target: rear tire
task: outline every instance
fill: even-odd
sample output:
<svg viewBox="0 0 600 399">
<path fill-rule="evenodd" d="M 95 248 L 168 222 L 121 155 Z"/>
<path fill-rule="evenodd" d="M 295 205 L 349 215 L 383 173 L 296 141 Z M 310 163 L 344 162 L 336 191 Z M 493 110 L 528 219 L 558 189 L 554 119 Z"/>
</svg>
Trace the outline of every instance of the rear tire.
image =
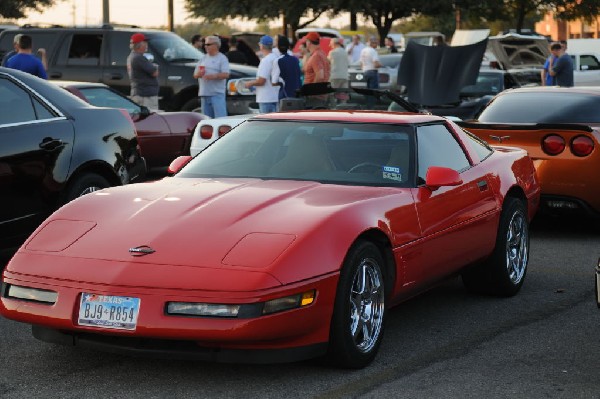
<svg viewBox="0 0 600 399">
<path fill-rule="evenodd" d="M 476 293 L 501 296 L 513 296 L 520 290 L 525 278 L 529 256 L 529 226 L 526 206 L 523 200 L 507 197 L 504 203 L 497 234 L 495 248 L 491 256 L 485 262 L 462 273 L 463 282 L 467 289 Z"/>
<path fill-rule="evenodd" d="M 64 196 L 63 204 L 71 201 L 79 197 L 111 186 L 107 179 L 95 173 L 87 173 L 78 177 L 70 183 Z"/>
<path fill-rule="evenodd" d="M 331 325 L 329 351 L 328 356 L 330 361 L 338 366 L 346 368 L 362 368 L 371 363 L 377 353 L 383 337 L 385 314 L 385 298 L 384 262 L 381 252 L 373 243 L 365 241 L 358 241 L 350 249 L 343 264 L 337 289 Z"/>
</svg>

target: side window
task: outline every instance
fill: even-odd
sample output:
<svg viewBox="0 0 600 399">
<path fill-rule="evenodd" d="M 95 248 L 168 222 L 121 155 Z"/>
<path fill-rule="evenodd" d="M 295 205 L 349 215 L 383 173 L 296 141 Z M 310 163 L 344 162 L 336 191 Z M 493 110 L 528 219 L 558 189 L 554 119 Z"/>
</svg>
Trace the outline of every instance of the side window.
<svg viewBox="0 0 600 399">
<path fill-rule="evenodd" d="M 127 58 L 131 51 L 129 47 L 129 40 L 132 33 L 118 32 L 114 32 L 110 37 L 110 58 L 108 64 L 110 66 L 119 66 L 123 67 L 127 65 Z"/>
<path fill-rule="evenodd" d="M 581 68 L 579 69 L 585 70 L 583 69 L 590 70 L 599 70 L 600 68 L 600 64 L 596 57 L 592 55 L 582 55 L 580 59 Z"/>
<path fill-rule="evenodd" d="M 4 124 L 19 123 L 37 120 L 31 96 L 23 89 L 7 79 L 0 79 L 0 111 L 0 125 Z"/>
<path fill-rule="evenodd" d="M 426 177 L 427 169 L 431 166 L 439 166 L 451 168 L 460 172 L 469 168 L 470 164 L 462 148 L 453 135 L 444 125 L 437 124 L 417 127 L 418 161 L 418 172 L 419 182 L 424 182 Z"/>
<path fill-rule="evenodd" d="M 86 65 L 95 66 L 99 65 L 103 36 L 102 34 L 73 34 L 67 57 L 67 65 Z"/>
</svg>

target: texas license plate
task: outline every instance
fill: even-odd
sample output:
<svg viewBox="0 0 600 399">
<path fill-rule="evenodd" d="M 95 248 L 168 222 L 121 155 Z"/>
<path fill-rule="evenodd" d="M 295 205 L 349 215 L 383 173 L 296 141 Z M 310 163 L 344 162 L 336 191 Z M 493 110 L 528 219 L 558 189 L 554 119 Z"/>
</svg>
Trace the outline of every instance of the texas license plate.
<svg viewBox="0 0 600 399">
<path fill-rule="evenodd" d="M 78 325 L 88 326 L 92 326 L 104 328 L 134 330 L 136 327 L 140 306 L 140 299 L 132 297 L 112 296 L 87 293 L 82 293 L 80 304 L 78 320 Z"/>
</svg>

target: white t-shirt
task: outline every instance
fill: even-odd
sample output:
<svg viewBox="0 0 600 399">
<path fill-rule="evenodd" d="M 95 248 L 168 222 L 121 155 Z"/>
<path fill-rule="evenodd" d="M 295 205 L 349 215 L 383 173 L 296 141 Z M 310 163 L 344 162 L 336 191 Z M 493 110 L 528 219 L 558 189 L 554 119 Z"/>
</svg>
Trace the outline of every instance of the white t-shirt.
<svg viewBox="0 0 600 399">
<path fill-rule="evenodd" d="M 263 86 L 256 86 L 256 103 L 275 103 L 279 101 L 279 86 L 272 86 L 273 79 L 279 78 L 274 76 L 276 71 L 273 68 L 273 64 L 277 61 L 278 57 L 277 55 L 271 52 L 266 56 L 262 58 L 259 64 L 257 73 L 257 77 L 265 78 L 265 82 Z"/>
<path fill-rule="evenodd" d="M 353 44 L 355 43 L 350 43 L 347 48 L 346 50 L 348 54 L 348 58 L 350 63 L 354 63 L 360 59 L 360 55 L 362 50 L 366 47 L 364 43 L 360 42 L 356 45 Z"/>
<path fill-rule="evenodd" d="M 368 46 L 363 49 L 360 54 L 360 59 L 363 71 L 373 70 L 377 69 L 375 66 L 375 61 L 379 61 L 379 57 L 377 51 L 372 47 Z"/>
</svg>

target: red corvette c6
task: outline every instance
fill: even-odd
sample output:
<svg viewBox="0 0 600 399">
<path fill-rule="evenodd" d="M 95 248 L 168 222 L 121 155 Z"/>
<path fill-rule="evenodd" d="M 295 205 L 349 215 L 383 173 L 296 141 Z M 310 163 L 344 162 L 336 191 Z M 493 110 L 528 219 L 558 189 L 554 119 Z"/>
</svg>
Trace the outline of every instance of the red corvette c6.
<svg viewBox="0 0 600 399">
<path fill-rule="evenodd" d="M 358 368 L 370 364 L 381 344 L 388 308 L 459 272 L 468 290 L 503 296 L 516 295 L 523 283 L 528 262 L 529 222 L 538 207 L 540 189 L 531 160 L 523 150 L 507 147 L 491 147 L 448 120 L 436 116 L 404 113 L 341 111 L 300 111 L 260 115 L 245 121 L 194 158 L 180 157 L 170 167 L 178 173 L 161 181 L 107 189 L 81 197 L 58 210 L 33 233 L 3 271 L 0 313 L 8 318 L 33 325 L 33 336 L 44 341 L 133 353 L 165 354 L 227 362 L 282 362 L 325 356 L 340 366 Z"/>
</svg>

